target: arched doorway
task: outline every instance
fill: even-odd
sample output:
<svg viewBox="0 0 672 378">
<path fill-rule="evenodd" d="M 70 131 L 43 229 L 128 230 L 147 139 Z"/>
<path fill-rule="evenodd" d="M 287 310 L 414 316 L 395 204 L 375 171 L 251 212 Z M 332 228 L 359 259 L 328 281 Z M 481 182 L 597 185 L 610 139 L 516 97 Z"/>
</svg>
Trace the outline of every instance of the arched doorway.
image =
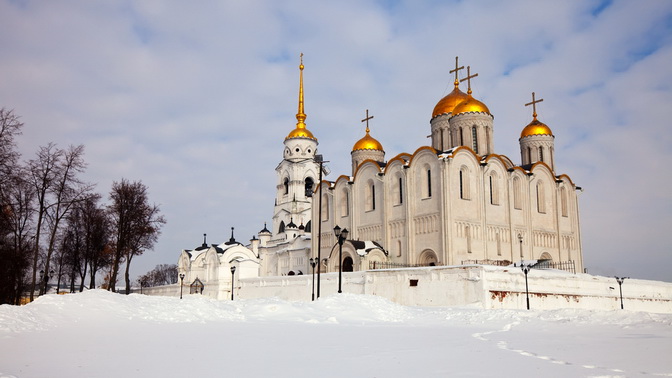
<svg viewBox="0 0 672 378">
<path fill-rule="evenodd" d="M 434 266 L 438 265 L 438 258 L 435 252 L 431 250 L 427 249 L 422 252 L 419 258 L 419 265 L 424 266 Z"/>
<path fill-rule="evenodd" d="M 343 259 L 342 267 L 342 271 L 345 272 L 353 272 L 353 259 L 349 256 L 348 256 Z"/>
<path fill-rule="evenodd" d="M 540 257 L 540 260 L 545 260 L 552 261 L 553 259 L 551 255 L 547 252 L 543 252 Z"/>
</svg>

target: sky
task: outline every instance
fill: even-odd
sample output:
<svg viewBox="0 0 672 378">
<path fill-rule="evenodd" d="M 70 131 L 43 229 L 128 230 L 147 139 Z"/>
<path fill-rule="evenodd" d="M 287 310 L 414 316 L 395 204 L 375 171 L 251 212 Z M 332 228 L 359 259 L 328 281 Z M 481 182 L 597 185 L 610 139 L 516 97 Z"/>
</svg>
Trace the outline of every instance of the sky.
<svg viewBox="0 0 672 378">
<path fill-rule="evenodd" d="M 342 293 L 324 297 L 314 302 L 288 302 L 273 298 L 249 300 L 221 301 L 188 294 L 183 300 L 175 297 L 152 297 L 136 294 L 120 295 L 101 290 L 92 290 L 75 294 L 42 296 L 26 306 L 0 305 L 0 378 L 182 377 L 186 376 L 209 377 L 403 377 L 657 377 L 672 375 L 672 361 L 663 355 L 672 348 L 672 315 L 618 310 L 518 310 L 401 306 L 380 297 Z"/>
<path fill-rule="evenodd" d="M 107 200 L 113 181 L 140 180 L 149 188 L 150 200 L 160 206 L 167 222 L 154 249 L 133 260 L 132 277 L 147 272 L 157 264 L 176 263 L 181 249 L 197 247 L 207 232 L 209 244 L 227 241 L 234 226 L 236 239 L 245 243 L 271 220 L 276 183 L 275 167 L 281 161 L 284 137 L 296 126 L 299 54 L 303 52 L 306 126 L 319 140 L 318 150 L 329 163 L 332 179 L 349 172 L 351 146 L 365 134 L 361 121 L 369 108 L 371 134 L 383 144 L 387 159 L 429 144 L 429 122 L 435 103 L 452 90 L 455 56 L 479 76 L 471 81 L 475 97 L 486 104 L 494 116 L 495 151 L 520 164 L 519 133 L 531 120 L 531 91 L 545 100 L 536 107 L 540 118 L 555 134 L 556 174 L 567 174 L 584 191 L 579 195 L 584 263 L 589 273 L 672 281 L 672 190 L 672 133 L 668 127 L 672 115 L 672 2 L 662 0 L 633 1 L 270 1 L 60 1 L 0 0 L 0 107 L 14 110 L 25 124 L 18 142 L 24 160 L 32 159 L 39 147 L 53 141 L 60 147 L 83 144 L 88 167 L 85 176 Z"/>
</svg>

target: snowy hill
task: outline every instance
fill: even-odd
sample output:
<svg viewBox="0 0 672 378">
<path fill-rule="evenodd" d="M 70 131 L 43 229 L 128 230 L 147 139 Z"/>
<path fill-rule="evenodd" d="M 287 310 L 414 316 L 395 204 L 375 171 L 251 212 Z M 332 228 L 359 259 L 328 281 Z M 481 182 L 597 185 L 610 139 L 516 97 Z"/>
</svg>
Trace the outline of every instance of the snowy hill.
<svg viewBox="0 0 672 378">
<path fill-rule="evenodd" d="M 23 307 L 0 305 L 0 377 L 223 377 L 436 377 L 459 376 L 609 377 L 672 376 L 672 362 L 668 359 L 672 346 L 672 315 L 617 311 L 561 310 L 552 311 L 486 310 L 463 308 L 425 308 L 400 306 L 379 297 L 347 294 L 329 296 L 314 302 L 289 302 L 273 299 L 232 301 L 216 301 L 197 296 L 187 296 L 183 299 L 134 295 L 125 296 L 98 290 L 77 294 L 44 296 Z"/>
</svg>

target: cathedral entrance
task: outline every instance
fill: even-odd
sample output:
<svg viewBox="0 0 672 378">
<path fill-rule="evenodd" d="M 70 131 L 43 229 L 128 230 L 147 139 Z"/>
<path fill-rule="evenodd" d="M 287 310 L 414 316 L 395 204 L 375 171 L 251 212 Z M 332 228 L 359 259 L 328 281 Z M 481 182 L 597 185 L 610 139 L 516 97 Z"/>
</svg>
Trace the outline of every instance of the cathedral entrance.
<svg viewBox="0 0 672 378">
<path fill-rule="evenodd" d="M 419 259 L 419 265 L 424 266 L 434 266 L 438 265 L 438 258 L 435 252 L 431 250 L 427 249 L 422 252 Z"/>
<path fill-rule="evenodd" d="M 352 258 L 348 256 L 343 259 L 342 267 L 342 271 L 345 272 L 353 272 L 353 260 Z"/>
</svg>

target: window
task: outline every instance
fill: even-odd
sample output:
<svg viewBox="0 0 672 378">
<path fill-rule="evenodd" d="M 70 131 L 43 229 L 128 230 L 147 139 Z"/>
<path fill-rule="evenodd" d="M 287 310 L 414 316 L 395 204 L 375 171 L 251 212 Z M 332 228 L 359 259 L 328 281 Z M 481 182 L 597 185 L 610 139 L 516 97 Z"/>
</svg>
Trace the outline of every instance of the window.
<svg viewBox="0 0 672 378">
<path fill-rule="evenodd" d="M 365 189 L 366 211 L 370 211 L 375 210 L 375 204 L 376 200 L 375 185 L 372 180 L 369 180 Z"/>
<path fill-rule="evenodd" d="M 519 177 L 514 177 L 513 180 L 513 201 L 514 209 L 522 209 L 522 200 L 521 202 L 522 192 L 521 194 L 522 188 L 521 181 Z"/>
<path fill-rule="evenodd" d="M 371 184 L 371 188 L 372 206 L 371 210 L 375 210 L 376 206 L 376 199 L 375 184 Z"/>
<path fill-rule="evenodd" d="M 477 130 L 476 126 L 472 126 L 472 130 L 471 128 L 472 134 L 472 146 L 475 153 L 478 154 L 478 145 Z"/>
<path fill-rule="evenodd" d="M 468 253 L 472 253 L 471 246 L 471 230 L 469 226 L 466 226 L 465 229 L 465 234 L 467 241 L 467 251 Z"/>
<path fill-rule="evenodd" d="M 537 209 L 539 213 L 545 213 L 545 204 L 544 187 L 542 182 L 538 182 L 536 187 L 537 195 Z"/>
<path fill-rule="evenodd" d="M 561 187 L 561 215 L 564 217 L 568 217 L 568 214 L 567 191 L 565 187 Z"/>
<path fill-rule="evenodd" d="M 329 198 L 327 194 L 326 193 L 322 195 L 322 202 L 321 215 L 322 221 L 327 221 L 329 218 Z"/>
<path fill-rule="evenodd" d="M 539 161 L 544 161 L 543 147 L 541 145 L 539 148 Z"/>
<path fill-rule="evenodd" d="M 285 178 L 283 182 L 284 190 L 284 194 L 287 195 L 289 191 L 289 179 L 287 178 Z"/>
<path fill-rule="evenodd" d="M 398 179 L 399 201 L 399 205 L 403 203 L 403 184 L 402 179 L 400 176 Z"/>
<path fill-rule="evenodd" d="M 499 205 L 499 196 L 498 189 L 499 185 L 498 180 L 496 173 L 493 172 L 489 177 L 489 184 L 490 200 L 490 204 L 493 205 Z"/>
<path fill-rule="evenodd" d="M 344 188 L 341 193 L 341 202 L 340 200 L 341 216 L 345 217 L 349 215 L 349 195 L 348 190 Z"/>
<path fill-rule="evenodd" d="M 460 199 L 464 199 L 466 200 L 470 199 L 469 175 L 469 170 L 465 167 L 461 167 L 459 173 L 459 189 Z"/>
<path fill-rule="evenodd" d="M 279 231 L 277 232 L 281 233 L 284 233 L 285 231 L 285 225 L 284 221 L 281 221 L 280 225 L 279 226 Z"/>
<path fill-rule="evenodd" d="M 312 178 L 310 177 L 309 177 L 305 179 L 305 196 L 308 197 L 312 197 L 314 189 L 314 182 Z"/>
<path fill-rule="evenodd" d="M 431 175 L 431 171 L 429 168 L 427 171 L 427 197 L 431 197 L 432 195 Z"/>
</svg>

